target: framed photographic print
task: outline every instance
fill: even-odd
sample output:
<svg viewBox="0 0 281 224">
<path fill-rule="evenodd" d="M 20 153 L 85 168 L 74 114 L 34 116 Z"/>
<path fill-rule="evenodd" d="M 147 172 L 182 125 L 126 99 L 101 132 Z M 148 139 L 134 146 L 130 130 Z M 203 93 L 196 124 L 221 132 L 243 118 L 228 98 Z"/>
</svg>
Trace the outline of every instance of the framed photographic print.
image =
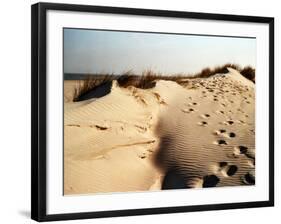
<svg viewBox="0 0 281 224">
<path fill-rule="evenodd" d="M 44 3 L 32 5 L 32 220 L 43 221 L 167 213 L 274 206 L 274 18 L 144 9 Z"/>
</svg>

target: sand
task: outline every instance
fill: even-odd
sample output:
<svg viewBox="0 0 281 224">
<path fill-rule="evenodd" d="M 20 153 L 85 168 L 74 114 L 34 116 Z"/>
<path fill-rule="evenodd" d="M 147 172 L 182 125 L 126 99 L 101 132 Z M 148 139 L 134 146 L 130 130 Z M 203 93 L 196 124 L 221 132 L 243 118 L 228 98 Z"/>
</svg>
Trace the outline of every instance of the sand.
<svg viewBox="0 0 281 224">
<path fill-rule="evenodd" d="M 139 191 L 184 188 L 222 186 L 236 186 L 254 184 L 255 164 L 255 85 L 233 69 L 229 69 L 229 74 L 218 74 L 209 78 L 201 79 L 188 79 L 184 86 L 171 81 L 158 80 L 154 88 L 148 89 L 138 89 L 134 87 L 121 88 L 114 80 L 110 94 L 100 98 L 86 100 L 79 102 L 72 102 L 73 90 L 78 81 L 65 81 L 64 96 L 64 194 L 82 194 Z"/>
</svg>

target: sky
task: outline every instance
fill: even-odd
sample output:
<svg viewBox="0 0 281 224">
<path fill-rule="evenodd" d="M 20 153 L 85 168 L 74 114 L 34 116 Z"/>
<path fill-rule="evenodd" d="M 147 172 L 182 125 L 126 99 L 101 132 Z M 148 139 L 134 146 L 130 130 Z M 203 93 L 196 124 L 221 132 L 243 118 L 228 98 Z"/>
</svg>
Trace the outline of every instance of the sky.
<svg viewBox="0 0 281 224">
<path fill-rule="evenodd" d="M 184 73 L 188 74 L 198 72 L 207 67 L 213 67 L 227 63 L 233 63 L 238 64 L 243 67 L 249 65 L 255 68 L 256 60 L 256 39 L 249 38 L 226 37 L 170 34 L 156 33 L 129 32 L 77 29 L 68 29 L 64 28 L 64 73 L 108 73 L 121 74 L 131 69 L 136 74 L 141 74 L 141 72 L 148 69 L 168 75 L 178 73 Z"/>
</svg>

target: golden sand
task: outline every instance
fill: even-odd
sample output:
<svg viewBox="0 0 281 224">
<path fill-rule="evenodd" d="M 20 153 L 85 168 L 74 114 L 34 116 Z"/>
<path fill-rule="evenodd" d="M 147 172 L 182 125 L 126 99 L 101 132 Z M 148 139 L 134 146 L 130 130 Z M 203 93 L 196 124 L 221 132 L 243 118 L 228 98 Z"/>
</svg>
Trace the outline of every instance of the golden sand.
<svg viewBox="0 0 281 224">
<path fill-rule="evenodd" d="M 97 99 L 91 99 L 79 102 L 72 102 L 73 92 L 77 81 L 65 81 L 64 94 L 64 148 L 64 194 L 81 194 L 157 190 L 171 188 L 171 181 L 180 179 L 185 187 L 232 186 L 251 184 L 254 176 L 255 166 L 255 85 L 233 69 L 229 69 L 229 74 L 218 74 L 209 78 L 201 79 L 189 79 L 184 86 L 171 81 L 158 80 L 154 88 L 148 89 L 138 89 L 134 87 L 121 88 L 114 80 L 110 94 Z"/>
</svg>

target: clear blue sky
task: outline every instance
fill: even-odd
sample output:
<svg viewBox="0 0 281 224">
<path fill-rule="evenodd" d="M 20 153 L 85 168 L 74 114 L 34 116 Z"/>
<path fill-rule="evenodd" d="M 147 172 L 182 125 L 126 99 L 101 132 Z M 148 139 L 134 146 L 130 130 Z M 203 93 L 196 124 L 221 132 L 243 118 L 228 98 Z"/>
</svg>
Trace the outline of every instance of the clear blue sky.
<svg viewBox="0 0 281 224">
<path fill-rule="evenodd" d="M 166 74 L 179 73 L 191 73 L 200 71 L 203 67 L 212 67 L 230 62 L 238 64 L 242 66 L 250 65 L 255 67 L 256 57 L 256 39 L 207 36 L 182 35 L 168 34 L 107 31 L 72 29 L 64 29 L 64 73 L 111 73 L 120 74 L 125 71 L 132 69 L 136 74 L 140 74 L 144 69 L 149 69 Z"/>
</svg>

